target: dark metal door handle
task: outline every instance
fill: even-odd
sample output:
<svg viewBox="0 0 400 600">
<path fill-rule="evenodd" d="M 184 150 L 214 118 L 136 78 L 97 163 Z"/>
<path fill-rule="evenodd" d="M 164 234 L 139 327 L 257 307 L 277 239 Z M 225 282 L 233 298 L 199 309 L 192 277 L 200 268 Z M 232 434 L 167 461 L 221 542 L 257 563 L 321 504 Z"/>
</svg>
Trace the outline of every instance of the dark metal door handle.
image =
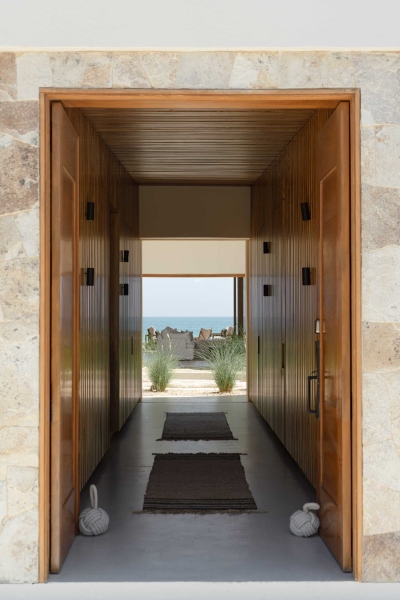
<svg viewBox="0 0 400 600">
<path fill-rule="evenodd" d="M 307 376 L 307 410 L 309 414 L 313 414 L 318 418 L 319 416 L 318 403 L 316 408 L 314 409 L 311 408 L 311 381 L 313 380 L 317 380 L 318 382 L 318 375 L 314 370 L 314 372 Z"/>
</svg>

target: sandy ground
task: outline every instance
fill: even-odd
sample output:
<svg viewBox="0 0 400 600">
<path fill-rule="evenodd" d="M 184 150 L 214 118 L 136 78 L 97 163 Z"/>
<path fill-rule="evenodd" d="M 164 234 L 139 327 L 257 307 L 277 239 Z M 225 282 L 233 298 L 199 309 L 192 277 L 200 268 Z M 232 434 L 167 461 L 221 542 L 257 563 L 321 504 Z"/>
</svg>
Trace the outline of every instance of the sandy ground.
<svg viewBox="0 0 400 600">
<path fill-rule="evenodd" d="M 142 397 L 160 398 L 183 397 L 204 397 L 233 396 L 237 396 L 246 394 L 246 388 L 235 387 L 233 391 L 229 394 L 225 393 L 220 393 L 217 388 L 200 388 L 180 389 L 168 387 L 166 392 L 150 392 L 149 387 L 144 384 L 143 387 Z"/>
<path fill-rule="evenodd" d="M 204 364 L 188 364 L 181 363 L 179 368 L 175 371 L 174 376 L 167 388 L 166 392 L 151 392 L 150 389 L 151 384 L 147 376 L 146 368 L 143 368 L 142 384 L 143 388 L 142 397 L 195 397 L 197 396 L 214 397 L 230 395 L 234 396 L 246 394 L 246 378 L 245 374 L 237 383 L 231 394 L 220 393 L 212 378 L 211 371 L 205 368 Z M 193 363 L 196 361 L 189 361 Z"/>
</svg>

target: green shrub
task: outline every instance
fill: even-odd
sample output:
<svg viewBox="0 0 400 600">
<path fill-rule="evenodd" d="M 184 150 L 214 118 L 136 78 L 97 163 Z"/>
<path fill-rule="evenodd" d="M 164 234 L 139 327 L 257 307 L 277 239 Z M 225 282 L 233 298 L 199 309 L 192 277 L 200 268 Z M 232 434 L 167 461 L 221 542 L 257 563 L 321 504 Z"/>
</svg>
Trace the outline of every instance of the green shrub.
<svg viewBox="0 0 400 600">
<path fill-rule="evenodd" d="M 179 363 L 178 358 L 169 351 L 156 350 L 148 359 L 148 363 L 146 367 L 151 384 L 150 391 L 159 392 L 164 392 L 171 380 L 175 369 L 176 369 Z"/>
<path fill-rule="evenodd" d="M 221 393 L 231 392 L 234 388 L 239 375 L 246 369 L 246 349 L 243 337 L 235 337 L 223 344 L 216 343 L 210 345 L 208 349 L 201 350 L 197 352 L 197 356 L 207 362 L 212 372 L 213 378 Z"/>
<path fill-rule="evenodd" d="M 153 351 L 157 350 L 157 340 L 153 338 L 151 338 L 149 339 L 143 343 L 143 350 L 146 352 L 155 352 Z"/>
</svg>

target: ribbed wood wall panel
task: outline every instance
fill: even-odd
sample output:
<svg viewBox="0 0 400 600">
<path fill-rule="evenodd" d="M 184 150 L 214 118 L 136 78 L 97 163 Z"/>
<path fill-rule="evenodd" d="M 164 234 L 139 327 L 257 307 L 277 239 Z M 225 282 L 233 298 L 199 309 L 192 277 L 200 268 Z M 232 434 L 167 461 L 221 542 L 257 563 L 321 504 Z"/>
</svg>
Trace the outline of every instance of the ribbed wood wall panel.
<svg viewBox="0 0 400 600">
<path fill-rule="evenodd" d="M 259 234 L 259 224 L 263 222 L 258 212 L 262 204 L 259 199 L 260 191 L 260 185 L 254 186 L 252 188 L 251 219 L 251 237 L 249 241 L 248 252 L 248 295 L 249 303 L 247 341 L 247 354 L 248 366 L 247 373 L 249 397 L 258 408 L 259 406 L 259 394 L 258 377 L 259 369 L 258 365 L 259 359 L 259 326 L 262 303 L 258 262 L 257 259 L 257 254 L 259 250 L 259 241 L 261 237 Z"/>
<path fill-rule="evenodd" d="M 79 451 L 80 483 L 82 488 L 109 446 L 109 320 L 108 303 L 110 266 L 109 261 L 109 215 L 108 194 L 110 174 L 110 153 L 90 124 L 77 109 L 65 109 L 79 136 L 79 153 L 80 242 L 79 246 L 81 276 L 80 295 L 80 313 L 79 418 Z M 91 221 L 86 220 L 86 204 L 89 200 L 95 203 L 95 219 Z M 88 267 L 94 268 L 94 286 L 87 286 L 85 272 Z"/>
<path fill-rule="evenodd" d="M 315 166 L 316 160 L 316 135 L 332 113 L 328 109 L 316 112 L 288 144 L 278 158 L 272 162 L 252 187 L 252 235 L 249 260 L 250 276 L 249 300 L 251 309 L 249 351 L 253 356 L 249 361 L 249 396 L 312 483 L 316 484 L 316 468 L 318 421 L 307 412 L 307 376 L 316 368 L 314 339 L 315 320 L 318 316 L 318 298 L 316 276 L 318 253 L 318 214 Z M 312 271 L 312 286 L 302 286 L 302 267 L 310 267 Z M 310 203 L 311 221 L 302 221 L 300 205 L 303 201 Z M 263 254 L 263 241 L 270 241 L 270 254 Z M 270 285 L 271 296 L 263 297 L 263 284 Z M 260 336 L 260 355 L 255 357 L 257 336 Z"/>
<path fill-rule="evenodd" d="M 110 437 L 110 296 L 110 210 L 116 209 L 113 203 L 118 205 L 124 190 L 130 185 L 132 190 L 130 197 L 137 205 L 137 194 L 134 182 L 79 109 L 65 109 L 79 136 L 79 152 L 80 244 L 80 343 L 79 428 L 80 446 L 79 450 L 80 484 L 82 488 L 109 447 Z M 88 201 L 95 202 L 95 214 L 93 222 L 86 219 L 86 205 Z M 85 270 L 89 267 L 94 268 L 94 286 L 86 286 Z M 124 208 L 129 216 L 135 209 L 131 207 Z M 131 259 L 138 262 L 141 255 L 134 257 L 136 246 Z M 140 297 L 137 301 L 137 290 L 135 297 L 140 313 Z M 138 289 L 140 294 L 140 283 L 135 282 Z"/>
<path fill-rule="evenodd" d="M 123 191 L 120 215 L 120 253 L 125 250 L 129 250 L 129 262 L 119 262 L 119 272 L 120 284 L 128 284 L 128 295 L 119 295 L 119 429 L 123 426 L 141 396 L 141 266 L 141 243 L 138 237 L 139 232 L 138 225 L 139 208 L 138 197 L 138 185 L 132 186 L 127 180 Z"/>
</svg>

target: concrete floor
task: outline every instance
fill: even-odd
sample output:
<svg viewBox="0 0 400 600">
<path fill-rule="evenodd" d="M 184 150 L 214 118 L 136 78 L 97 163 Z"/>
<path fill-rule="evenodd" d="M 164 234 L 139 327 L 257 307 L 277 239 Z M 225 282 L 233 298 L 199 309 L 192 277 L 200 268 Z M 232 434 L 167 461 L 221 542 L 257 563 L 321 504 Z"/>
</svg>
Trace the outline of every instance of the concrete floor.
<svg viewBox="0 0 400 600">
<path fill-rule="evenodd" d="M 252 404 L 240 397 L 214 399 L 163 399 L 140 402 L 121 432 L 113 440 L 110 448 L 82 493 L 82 509 L 89 505 L 88 484 L 96 483 L 99 493 L 99 505 L 111 515 L 108 533 L 98 537 L 77 536 L 60 574 L 50 576 L 50 582 L 183 582 L 352 581 L 352 575 L 343 573 L 320 538 L 297 538 L 291 534 L 288 525 L 290 515 L 307 501 L 313 501 L 316 493 Z M 153 459 L 153 452 L 243 452 L 242 461 L 250 488 L 259 509 L 267 512 L 237 515 L 194 515 L 132 514 L 141 509 Z M 156 441 L 161 435 L 166 411 L 213 411 L 225 411 L 232 431 L 239 441 L 186 442 Z"/>
<path fill-rule="evenodd" d="M 100 600 L 118 599 L 123 600 L 267 600 L 398 600 L 400 596 L 400 583 L 360 583 L 353 581 L 343 582 L 262 582 L 228 583 L 181 582 L 177 583 L 160 582 L 114 583 L 53 583 L 49 585 L 1 584 L 1 600 L 87 600 L 91 599 Z"/>
</svg>

